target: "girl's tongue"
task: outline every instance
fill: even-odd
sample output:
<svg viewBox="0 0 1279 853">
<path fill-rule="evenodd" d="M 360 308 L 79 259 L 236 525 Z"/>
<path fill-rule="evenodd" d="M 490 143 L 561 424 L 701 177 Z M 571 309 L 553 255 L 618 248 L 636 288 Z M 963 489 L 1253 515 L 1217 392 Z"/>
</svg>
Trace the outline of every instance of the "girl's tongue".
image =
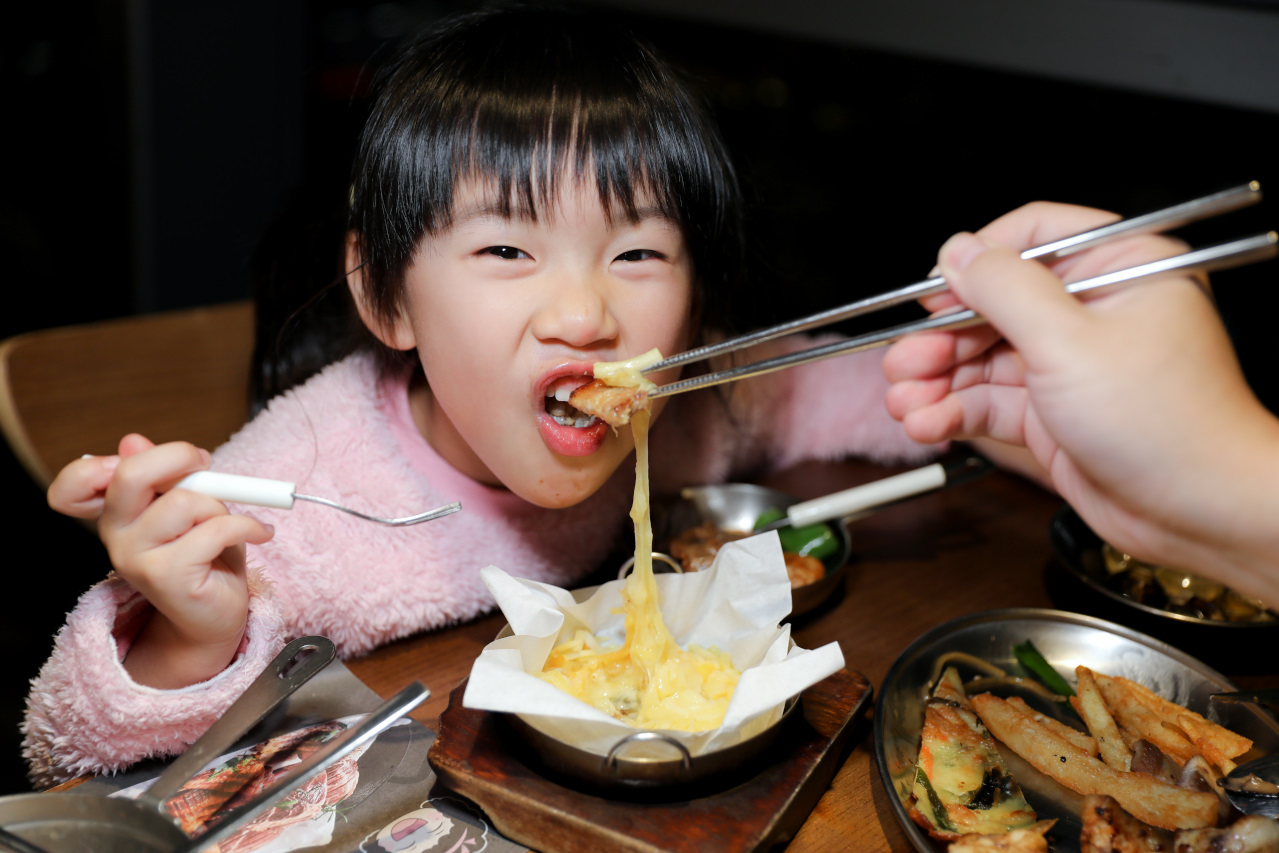
<svg viewBox="0 0 1279 853">
<path fill-rule="evenodd" d="M 597 419 L 578 410 L 568 403 L 571 394 L 588 381 L 582 377 L 564 377 L 555 381 L 547 388 L 545 407 L 547 412 L 557 424 L 567 427 L 584 428 L 592 425 Z"/>
</svg>

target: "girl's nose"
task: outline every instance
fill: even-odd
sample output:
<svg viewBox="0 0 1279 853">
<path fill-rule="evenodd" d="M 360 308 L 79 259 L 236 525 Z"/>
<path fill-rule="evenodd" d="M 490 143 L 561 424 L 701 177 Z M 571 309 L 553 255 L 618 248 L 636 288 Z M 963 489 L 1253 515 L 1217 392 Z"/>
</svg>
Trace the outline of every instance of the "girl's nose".
<svg viewBox="0 0 1279 853">
<path fill-rule="evenodd" d="M 539 340 L 562 342 L 578 348 L 613 338 L 617 335 L 617 324 L 612 313 L 604 284 L 587 276 L 566 276 L 558 276 L 549 286 L 547 294 L 532 319 L 532 331 Z"/>
</svg>

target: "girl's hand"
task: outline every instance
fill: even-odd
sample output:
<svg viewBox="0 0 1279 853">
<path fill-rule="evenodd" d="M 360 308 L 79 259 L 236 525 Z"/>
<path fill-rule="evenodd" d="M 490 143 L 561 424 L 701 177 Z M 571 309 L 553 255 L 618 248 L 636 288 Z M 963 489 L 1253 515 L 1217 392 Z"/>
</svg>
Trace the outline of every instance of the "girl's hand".
<svg viewBox="0 0 1279 853">
<path fill-rule="evenodd" d="M 902 340 L 885 355 L 884 368 L 891 382 L 888 409 L 918 441 L 987 436 L 1027 447 L 1049 473 L 1053 485 L 1104 539 L 1146 558 L 1193 567 L 1214 566 L 1226 554 L 1269 534 L 1276 493 L 1279 426 L 1247 388 L 1227 335 L 1200 281 L 1190 276 L 1170 275 L 1083 303 L 1063 291 L 1062 283 L 1175 253 L 1180 245 L 1164 237 L 1133 237 L 1074 256 L 1050 267 L 1017 258 L 1017 250 L 1104 223 L 1110 214 L 1060 205 L 1034 204 L 1001 218 L 976 235 L 956 235 L 940 252 L 940 269 L 958 299 L 987 318 L 990 326 L 948 334 L 926 334 Z M 1236 554 L 1217 579 L 1275 601 L 1276 586 L 1264 590 L 1255 572 L 1235 573 L 1248 560 Z"/>
<path fill-rule="evenodd" d="M 68 516 L 94 521 L 101 515 L 107 487 L 122 457 L 135 454 L 154 445 L 141 435 L 131 434 L 121 440 L 118 455 L 98 456 L 87 455 L 68 464 L 58 473 L 47 491 L 47 500 L 51 508 Z"/>
<path fill-rule="evenodd" d="M 130 436 L 121 442 L 121 451 L 102 498 L 99 532 L 117 572 L 151 602 L 156 611 L 136 638 L 123 665 L 139 683 L 162 688 L 182 687 L 211 677 L 227 666 L 238 648 L 247 621 L 249 593 L 245 569 L 245 543 L 261 544 L 271 539 L 272 528 L 244 515 L 232 515 L 219 500 L 182 489 L 169 490 L 185 475 L 208 467 L 208 452 L 181 441 L 156 447 L 140 436 Z M 76 462 L 58 476 L 68 475 L 57 495 L 59 503 L 89 510 L 94 500 L 89 494 L 106 465 L 84 465 L 69 474 Z"/>
</svg>

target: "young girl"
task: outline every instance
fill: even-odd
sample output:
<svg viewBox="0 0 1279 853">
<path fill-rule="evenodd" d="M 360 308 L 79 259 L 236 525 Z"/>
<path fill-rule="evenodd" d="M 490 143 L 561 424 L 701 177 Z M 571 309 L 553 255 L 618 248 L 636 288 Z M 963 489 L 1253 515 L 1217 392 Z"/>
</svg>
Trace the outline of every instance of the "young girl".
<svg viewBox="0 0 1279 853">
<path fill-rule="evenodd" d="M 493 606 L 477 570 L 488 564 L 555 585 L 570 585 L 600 564 L 628 519 L 632 434 L 580 416 L 563 402 L 601 360 L 628 358 L 653 348 L 674 355 L 703 339 L 717 297 L 734 286 L 740 264 L 739 193 L 722 145 L 703 107 L 668 66 L 616 24 L 567 13 L 515 10 L 467 15 L 407 44 L 385 68 L 354 166 L 346 257 L 347 281 L 361 320 L 378 344 L 336 362 L 279 398 L 214 455 L 182 443 L 154 447 L 142 436 L 125 437 L 117 456 L 82 459 L 65 468 L 48 492 L 51 505 L 68 514 L 96 517 L 116 573 L 80 599 L 29 697 L 26 754 L 38 783 L 125 767 L 143 757 L 178 752 L 206 728 L 290 637 L 313 632 L 330 636 L 344 655 L 357 655 L 397 637 L 474 617 Z M 737 384 L 726 394 L 695 392 L 672 400 L 652 433 L 653 493 L 855 452 L 887 461 L 927 455 L 886 413 L 878 355 L 831 360 Z M 309 503 L 286 512 L 233 506 L 173 486 L 183 475 L 206 468 L 294 481 L 300 490 L 381 515 L 407 514 L 460 499 L 464 511 L 420 526 L 391 530 Z M 812 340 L 793 340 L 751 352 L 752 359 L 812 345 Z"/>
</svg>

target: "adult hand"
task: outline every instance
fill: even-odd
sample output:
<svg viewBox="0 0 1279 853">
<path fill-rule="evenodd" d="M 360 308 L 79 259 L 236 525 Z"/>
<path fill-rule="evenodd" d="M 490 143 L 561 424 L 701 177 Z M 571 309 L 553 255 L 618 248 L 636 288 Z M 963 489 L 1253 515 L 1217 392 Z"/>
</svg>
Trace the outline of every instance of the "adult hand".
<svg viewBox="0 0 1279 853">
<path fill-rule="evenodd" d="M 884 368 L 891 382 L 888 407 L 917 441 L 987 437 L 1028 447 L 1059 492 L 1104 539 L 1139 556 L 1193 569 L 1211 567 L 1230 576 L 1219 580 L 1279 602 L 1279 584 L 1273 576 L 1261 581 L 1255 571 L 1256 547 L 1267 539 L 1279 478 L 1279 425 L 1250 392 L 1203 283 L 1192 276 L 1171 274 L 1084 303 L 1063 292 L 1062 283 L 1166 256 L 1182 249 L 1175 241 L 1155 236 L 1127 238 L 1046 266 L 1018 259 L 1018 250 L 1113 220 L 1111 213 L 1039 202 L 1012 212 L 973 235 L 959 234 L 942 248 L 938 264 L 954 298 L 983 315 L 991 325 L 972 330 L 921 335 L 901 341 L 885 355 Z"/>
</svg>

